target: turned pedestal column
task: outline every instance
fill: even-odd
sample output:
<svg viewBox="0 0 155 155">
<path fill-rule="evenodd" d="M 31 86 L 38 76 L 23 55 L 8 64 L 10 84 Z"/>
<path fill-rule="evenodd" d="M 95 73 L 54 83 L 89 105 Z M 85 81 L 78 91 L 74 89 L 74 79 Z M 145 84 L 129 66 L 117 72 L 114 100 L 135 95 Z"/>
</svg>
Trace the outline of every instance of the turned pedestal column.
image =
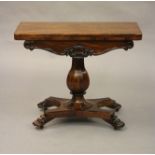
<svg viewBox="0 0 155 155">
<path fill-rule="evenodd" d="M 76 57 L 72 58 L 72 66 L 70 71 L 69 72 L 67 79 L 67 85 L 70 90 L 71 94 L 72 94 L 72 98 L 69 106 L 75 109 L 76 110 L 83 110 L 89 107 L 89 105 L 86 101 L 84 97 L 85 92 L 86 90 L 89 86 L 89 77 L 84 65 L 84 58 L 80 57 Z"/>
</svg>

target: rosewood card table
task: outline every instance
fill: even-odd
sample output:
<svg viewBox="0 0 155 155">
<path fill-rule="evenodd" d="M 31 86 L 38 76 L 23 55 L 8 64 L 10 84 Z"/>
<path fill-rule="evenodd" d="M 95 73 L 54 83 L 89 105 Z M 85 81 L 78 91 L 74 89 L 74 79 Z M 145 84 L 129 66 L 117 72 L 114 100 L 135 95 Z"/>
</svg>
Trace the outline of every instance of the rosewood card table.
<svg viewBox="0 0 155 155">
<path fill-rule="evenodd" d="M 133 48 L 133 40 L 142 40 L 142 34 L 137 24 L 133 22 L 80 22 L 59 23 L 53 22 L 21 22 L 15 31 L 14 38 L 17 40 L 25 40 L 24 45 L 26 49 L 34 50 L 35 49 L 40 49 L 63 56 L 64 55 L 70 56 L 72 59 L 72 66 L 68 74 L 67 79 L 67 85 L 72 95 L 71 99 L 62 98 L 54 97 L 50 97 L 39 103 L 38 107 L 43 110 L 43 114 L 37 119 L 33 123 L 33 125 L 40 129 L 43 128 L 46 123 L 55 118 L 60 117 L 94 117 L 102 119 L 114 127 L 114 129 L 120 129 L 126 124 L 118 118 L 115 114 L 121 107 L 116 101 L 110 98 L 89 99 L 85 99 L 84 96 L 89 85 L 89 77 L 84 65 L 84 58 L 91 56 L 95 56 L 103 54 L 111 51 L 117 49 L 122 49 L 127 50 Z M 57 108 L 49 108 L 53 106 Z M 103 108 L 108 106 L 108 109 Z"/>
</svg>

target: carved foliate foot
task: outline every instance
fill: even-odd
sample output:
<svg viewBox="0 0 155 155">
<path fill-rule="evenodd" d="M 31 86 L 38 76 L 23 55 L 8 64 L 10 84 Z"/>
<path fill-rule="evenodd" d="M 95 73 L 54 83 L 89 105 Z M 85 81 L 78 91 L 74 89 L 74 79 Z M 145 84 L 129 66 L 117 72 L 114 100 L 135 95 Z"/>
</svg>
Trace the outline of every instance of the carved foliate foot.
<svg viewBox="0 0 155 155">
<path fill-rule="evenodd" d="M 113 126 L 115 130 L 116 129 L 117 130 L 123 128 L 125 125 L 126 124 L 117 117 L 118 116 L 112 115 L 111 119 L 109 120 L 104 120 Z"/>
<path fill-rule="evenodd" d="M 47 122 L 53 118 L 48 119 L 45 115 L 41 115 L 40 118 L 36 119 L 33 123 L 33 125 L 37 127 L 38 129 L 42 129 Z"/>
</svg>

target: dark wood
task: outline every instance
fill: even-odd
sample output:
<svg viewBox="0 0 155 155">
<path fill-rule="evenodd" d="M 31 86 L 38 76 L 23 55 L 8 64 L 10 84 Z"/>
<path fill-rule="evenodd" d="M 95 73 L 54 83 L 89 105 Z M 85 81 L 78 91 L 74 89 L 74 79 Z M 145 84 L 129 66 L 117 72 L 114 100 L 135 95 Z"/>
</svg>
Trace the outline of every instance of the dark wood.
<svg viewBox="0 0 155 155">
<path fill-rule="evenodd" d="M 109 98 L 93 99 L 85 100 L 84 98 L 86 104 L 88 104 L 90 105 L 81 110 L 80 109 L 78 110 L 76 106 L 73 104 L 73 106 L 70 106 L 70 103 L 74 103 L 72 102 L 72 98 L 71 100 L 67 99 L 52 97 L 50 97 L 38 104 L 38 107 L 42 109 L 47 109 L 46 110 L 44 110 L 44 114 L 34 121 L 33 124 L 38 128 L 43 128 L 46 123 L 55 118 L 60 117 L 75 117 L 82 118 L 93 117 L 100 118 L 104 120 L 108 123 L 112 125 L 115 128 L 113 129 L 118 129 L 122 128 L 125 124 L 120 119 L 119 120 L 115 114 L 115 111 L 118 111 L 121 107 L 121 105 L 120 105 L 113 100 Z M 106 110 L 102 109 L 102 107 L 107 107 L 112 109 L 110 110 Z M 47 110 L 49 107 L 53 107 L 52 106 L 56 107 L 57 108 Z M 82 101 L 80 97 L 79 102 L 79 103 Z"/>
<path fill-rule="evenodd" d="M 63 23 L 58 22 L 52 23 L 54 22 L 22 22 L 17 28 L 16 32 L 15 33 L 15 39 L 20 40 L 64 40 L 62 41 L 71 40 L 83 40 L 81 41 L 88 40 L 117 40 L 140 40 L 142 37 L 141 31 L 138 26 L 137 23 L 133 22 L 80 22 L 66 22 L 68 23 L 63 22 Z"/>
<path fill-rule="evenodd" d="M 133 42 L 132 40 L 120 41 L 39 41 L 41 40 L 37 41 L 35 40 L 33 41 L 25 41 L 24 44 L 25 48 L 32 50 L 37 49 L 42 49 L 50 52 L 53 53 L 60 55 L 72 55 L 70 54 L 74 52 L 72 51 L 76 51 L 77 53 L 77 48 L 79 49 L 78 51 L 82 51 L 87 54 L 84 57 L 91 55 L 98 55 L 106 53 L 116 49 L 122 48 L 121 49 L 127 50 L 133 47 Z M 75 49 L 76 47 L 76 50 L 73 49 Z"/>
<path fill-rule="evenodd" d="M 119 119 L 115 114 L 122 106 L 114 100 L 109 98 L 89 99 L 85 99 L 84 95 L 90 84 L 89 76 L 85 68 L 84 62 L 84 58 L 88 56 L 95 55 L 99 55 L 111 51 L 115 49 L 122 49 L 126 50 L 131 49 L 134 45 L 132 40 L 140 40 L 142 36 L 141 32 L 136 23 L 35 23 L 26 23 L 24 22 L 19 25 L 15 33 L 15 39 L 21 40 L 25 40 L 24 44 L 25 48 L 32 50 L 37 49 L 42 49 L 47 51 L 53 53 L 60 55 L 69 55 L 72 59 L 72 65 L 67 77 L 67 85 L 72 95 L 71 99 L 58 98 L 54 97 L 50 97 L 39 103 L 38 107 L 43 110 L 44 113 L 37 119 L 32 123 L 38 128 L 43 128 L 46 123 L 55 118 L 60 117 L 96 117 L 102 119 L 114 127 L 114 129 L 121 129 L 126 124 Z"/>
<path fill-rule="evenodd" d="M 72 99 L 67 99 L 52 97 L 50 97 L 38 104 L 38 107 L 42 109 L 45 113 L 39 117 L 41 118 L 39 118 L 33 122 L 34 125 L 39 128 L 43 128 L 46 123 L 55 118 L 60 117 L 94 117 L 101 118 L 114 127 L 114 129 L 119 129 L 121 128 L 126 124 L 119 119 L 118 119 L 114 112 L 119 110 L 121 107 L 121 105 L 117 103 L 113 100 L 109 98 L 91 99 L 87 99 L 87 101 L 84 97 L 85 92 L 87 89 L 89 85 L 89 77 L 84 65 L 84 58 L 74 57 L 72 59 L 72 65 L 71 69 L 68 74 L 67 79 L 67 85 L 70 90 L 72 95 Z M 111 110 L 106 110 L 101 108 L 103 107 L 107 107 L 113 109 Z M 48 108 L 54 106 L 58 107 L 57 108 L 48 110 Z"/>
</svg>

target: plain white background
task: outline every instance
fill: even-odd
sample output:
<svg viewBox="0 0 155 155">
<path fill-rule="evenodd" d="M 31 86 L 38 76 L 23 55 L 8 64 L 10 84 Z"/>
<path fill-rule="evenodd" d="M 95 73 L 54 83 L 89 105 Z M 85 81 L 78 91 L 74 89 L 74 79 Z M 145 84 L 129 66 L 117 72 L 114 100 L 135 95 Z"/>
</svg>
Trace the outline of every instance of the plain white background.
<svg viewBox="0 0 155 155">
<path fill-rule="evenodd" d="M 155 32 L 155 23 L 154 19 L 155 11 L 155 2 L 0 2 L 0 153 L 155 153 L 155 66 L 155 52 L 154 48 L 155 40 L 154 36 Z M 90 76 L 91 83 L 85 98 L 110 97 L 118 101 L 123 107 L 117 115 L 126 123 L 126 127 L 120 131 L 116 131 L 99 119 L 78 120 L 66 119 L 56 119 L 51 122 L 42 130 L 37 130 L 32 126 L 31 122 L 41 114 L 37 107 L 37 103 L 50 96 L 65 97 L 71 97 L 66 86 L 66 77 L 71 65 L 71 59 L 68 57 L 62 57 L 40 50 L 35 50 L 33 53 L 23 48 L 23 41 L 14 41 L 14 32 L 20 21 L 137 21 L 143 33 L 143 40 L 135 42 L 134 48 L 126 52 L 121 49 L 113 51 L 103 55 L 94 57 L 90 57 L 86 59 L 86 66 Z"/>
</svg>

